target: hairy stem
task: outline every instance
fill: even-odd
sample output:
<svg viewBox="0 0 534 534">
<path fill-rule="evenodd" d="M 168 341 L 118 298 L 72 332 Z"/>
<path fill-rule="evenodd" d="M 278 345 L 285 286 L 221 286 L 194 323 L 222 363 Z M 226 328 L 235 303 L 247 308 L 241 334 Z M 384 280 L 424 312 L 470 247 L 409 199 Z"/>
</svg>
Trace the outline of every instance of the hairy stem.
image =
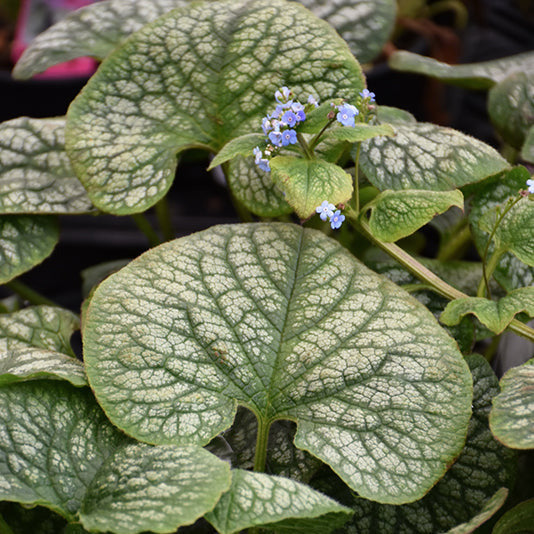
<svg viewBox="0 0 534 534">
<path fill-rule="evenodd" d="M 304 153 L 308 159 L 314 159 L 314 153 L 306 141 L 304 137 L 301 133 L 297 133 L 297 139 L 302 148 L 304 152 Z"/>
<path fill-rule="evenodd" d="M 58 306 L 58 304 L 37 292 L 22 282 L 18 280 L 13 280 L 4 285 L 25 300 L 29 302 L 34 305 L 39 305 Z"/>
<path fill-rule="evenodd" d="M 346 216 L 353 226 L 362 233 L 375 244 L 403 266 L 415 276 L 426 284 L 432 287 L 433 291 L 441 295 L 450 300 L 469 297 L 467 295 L 447 283 L 432 272 L 396 244 L 382 242 L 373 235 L 368 224 L 362 217 L 358 218 L 354 213 L 349 211 Z M 513 319 L 507 328 L 517 334 L 534 342 L 534 330 L 516 319 Z"/>
<path fill-rule="evenodd" d="M 266 421 L 262 417 L 258 417 L 258 426 L 256 443 L 254 464 L 254 468 L 253 468 L 255 472 L 265 472 L 266 462 L 268 441 L 270 425 L 270 422 Z"/>
<path fill-rule="evenodd" d="M 167 197 L 163 197 L 155 206 L 155 210 L 158 223 L 161 232 L 163 236 L 164 241 L 168 241 L 174 239 L 175 235 L 173 228 L 169 204 Z"/>
<path fill-rule="evenodd" d="M 318 134 L 316 134 L 309 144 L 309 148 L 313 151 L 320 141 L 321 138 L 325 131 L 334 123 L 336 119 L 334 118 L 335 119 L 330 119 L 327 123 Z"/>
<path fill-rule="evenodd" d="M 491 299 L 491 294 L 490 283 L 489 283 L 494 271 L 498 264 L 498 262 L 504 252 L 500 249 L 495 250 L 490 259 L 489 262 L 483 261 L 483 276 L 479 284 L 477 292 L 477 297 L 483 297 L 487 294 L 487 298 Z"/>
<path fill-rule="evenodd" d="M 147 238 L 151 247 L 158 246 L 161 242 L 159 237 L 144 214 L 140 213 L 136 214 L 132 214 L 132 218 L 138 228 Z"/>
<path fill-rule="evenodd" d="M 355 159 L 354 182 L 353 205 L 354 210 L 358 215 L 360 210 L 359 187 L 359 163 L 361 147 L 361 142 L 357 142 L 357 149 Z"/>
</svg>

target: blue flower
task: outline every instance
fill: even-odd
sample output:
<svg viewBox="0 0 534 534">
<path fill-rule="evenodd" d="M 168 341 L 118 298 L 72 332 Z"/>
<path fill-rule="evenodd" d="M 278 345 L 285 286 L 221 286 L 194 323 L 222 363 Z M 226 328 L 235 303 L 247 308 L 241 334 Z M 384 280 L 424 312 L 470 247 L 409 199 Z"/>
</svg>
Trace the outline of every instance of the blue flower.
<svg viewBox="0 0 534 534">
<path fill-rule="evenodd" d="M 280 104 L 286 104 L 288 101 L 291 94 L 291 92 L 289 88 L 285 86 L 275 92 L 275 97 L 276 101 Z"/>
<path fill-rule="evenodd" d="M 328 218 L 333 216 L 335 207 L 334 205 L 330 203 L 326 200 L 324 200 L 321 205 L 317 207 L 315 211 L 320 215 L 321 220 L 326 221 L 327 219 Z"/>
<path fill-rule="evenodd" d="M 277 147 L 283 146 L 283 142 L 282 133 L 278 131 L 273 131 L 268 134 L 268 137 L 271 142 L 274 146 L 279 146 Z"/>
<path fill-rule="evenodd" d="M 534 194 L 534 179 L 529 179 L 526 181 L 527 187 L 528 185 L 528 190 L 530 194 Z"/>
<path fill-rule="evenodd" d="M 269 173 L 270 169 L 269 161 L 263 157 L 262 151 L 258 148 L 260 147 L 256 147 L 253 149 L 253 153 L 255 157 L 255 162 L 257 166 L 261 169 Z"/>
<path fill-rule="evenodd" d="M 332 230 L 333 229 L 339 229 L 345 219 L 345 216 L 341 214 L 340 210 L 338 210 L 331 216 L 330 221 Z"/>
<path fill-rule="evenodd" d="M 308 104 L 315 106 L 313 107 L 318 107 L 319 104 L 318 103 L 316 99 L 311 95 L 309 95 L 308 100 L 307 99 Z"/>
<path fill-rule="evenodd" d="M 286 146 L 290 144 L 296 144 L 297 142 L 297 138 L 296 131 L 291 129 L 288 129 L 281 133 L 282 137 L 281 146 Z"/>
<path fill-rule="evenodd" d="M 289 110 L 284 113 L 284 114 L 281 119 L 283 123 L 292 128 L 293 127 L 297 124 L 297 117 L 293 111 Z"/>
<path fill-rule="evenodd" d="M 304 110 L 304 106 L 299 102 L 295 102 L 291 104 L 291 109 L 296 116 L 297 122 L 301 122 L 305 120 L 306 119 L 306 115 Z"/>
<path fill-rule="evenodd" d="M 351 127 L 355 127 L 355 118 L 359 113 L 356 107 L 352 105 L 348 104 L 343 104 L 337 107 L 338 111 L 336 118 L 342 125 Z"/>
<path fill-rule="evenodd" d="M 267 117 L 264 117 L 262 120 L 262 128 L 265 135 L 267 135 L 273 128 L 271 123 Z"/>
<path fill-rule="evenodd" d="M 253 150 L 253 153 L 255 157 L 255 163 L 258 164 L 260 160 L 261 160 L 263 155 L 259 147 L 255 147 Z"/>
<path fill-rule="evenodd" d="M 359 93 L 362 98 L 365 99 L 369 99 L 369 102 L 375 102 L 375 96 L 376 96 L 374 92 L 370 92 L 368 89 L 365 89 Z"/>
</svg>

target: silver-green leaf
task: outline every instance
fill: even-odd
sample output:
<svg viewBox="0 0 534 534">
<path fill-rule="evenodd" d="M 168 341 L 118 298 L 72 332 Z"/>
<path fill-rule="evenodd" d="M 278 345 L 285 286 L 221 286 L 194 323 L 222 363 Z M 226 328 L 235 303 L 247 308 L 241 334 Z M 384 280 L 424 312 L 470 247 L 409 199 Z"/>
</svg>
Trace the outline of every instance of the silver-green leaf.
<svg viewBox="0 0 534 534">
<path fill-rule="evenodd" d="M 253 151 L 255 147 L 265 145 L 266 138 L 265 134 L 257 134 L 251 133 L 233 139 L 226 143 L 211 162 L 208 170 L 209 170 L 234 158 L 238 155 L 252 157 L 253 155 Z"/>
<path fill-rule="evenodd" d="M 36 381 L 8 385 L 0 388 L 0 500 L 9 500 L 27 504 L 38 504 L 54 510 L 70 521 L 74 520 L 85 494 L 87 488 L 103 462 L 126 438 L 108 422 L 88 388 L 75 388 L 66 382 Z"/>
<path fill-rule="evenodd" d="M 20 58 L 13 72 L 13 76 L 18 79 L 30 78 L 54 65 L 88 55 L 102 60 L 118 45 L 131 34 L 170 10 L 190 4 L 192 0 L 104 0 L 87 6 L 71 13 L 36 37 Z"/>
<path fill-rule="evenodd" d="M 500 383 L 502 392 L 494 399 L 490 417 L 490 428 L 496 438 L 508 447 L 519 449 L 534 449 L 534 359 L 530 359 L 527 363 L 509 370 L 502 378 Z"/>
<path fill-rule="evenodd" d="M 431 220 L 437 215 L 446 211 L 453 205 L 463 209 L 463 195 L 460 190 L 448 191 L 436 191 L 408 190 L 396 191 L 386 190 L 380 194 L 370 203 L 365 207 L 370 210 L 369 225 L 374 236 L 385 242 L 394 242 L 413 233 Z"/>
<path fill-rule="evenodd" d="M 154 204 L 168 191 L 175 174 L 177 153 L 193 146 L 218 152 L 228 140 L 259 130 L 263 116 L 274 106 L 274 91 L 284 85 L 291 87 L 298 96 L 312 94 L 321 99 L 337 97 L 353 100 L 364 85 L 361 68 L 344 43 L 329 25 L 318 19 L 298 3 L 275 0 L 267 4 L 261 0 L 222 0 L 215 2 L 193 3 L 188 7 L 172 11 L 144 27 L 108 56 L 69 109 L 67 120 L 67 150 L 76 172 L 94 204 L 103 210 L 117 214 L 141 212 Z M 263 178 L 252 177 L 257 188 L 262 188 Z M 241 197 L 241 188 L 233 191 L 246 204 L 248 199 Z"/>
<path fill-rule="evenodd" d="M 206 514 L 206 518 L 217 530 L 221 534 L 235 534 L 252 527 L 261 526 L 263 530 L 273 531 L 279 534 L 290 532 L 307 532 L 311 534 L 327 534 L 347 521 L 352 514 L 351 510 L 305 485 L 290 479 L 241 470 L 233 470 L 231 488 L 222 497 L 213 511 Z"/>
<path fill-rule="evenodd" d="M 517 149 L 521 149 L 529 130 L 534 124 L 534 65 L 531 72 L 514 72 L 490 90 L 488 97 L 488 109 L 491 120 L 496 129 L 506 142 Z"/>
<path fill-rule="evenodd" d="M 361 63 L 372 61 L 378 55 L 389 38 L 394 26 L 396 13 L 396 2 L 392 0 L 338 0 L 334 2 L 327 0 L 298 0 L 318 16 L 331 24 L 348 44 L 352 52 Z"/>
<path fill-rule="evenodd" d="M 232 424 L 238 403 L 252 410 L 265 425 L 279 418 L 298 422 L 295 444 L 328 463 L 360 495 L 385 502 L 400 503 L 420 498 L 441 476 L 463 445 L 471 402 L 471 377 L 457 347 L 424 307 L 388 281 L 364 267 L 336 242 L 318 232 L 287 224 L 248 224 L 221 226 L 174 241 L 151 250 L 103 282 L 93 296 L 84 326 L 85 361 L 88 378 L 103 408 L 114 423 L 138 439 L 152 443 L 205 444 Z"/>
<path fill-rule="evenodd" d="M 5 215 L 0 217 L 0 284 L 6 283 L 24 273 L 40 263 L 51 254 L 59 239 L 59 230 L 57 221 L 53 216 L 27 215 Z"/>
<path fill-rule="evenodd" d="M 459 65 L 450 65 L 436 60 L 432 58 L 423 56 L 407 51 L 398 51 L 391 56 L 389 62 L 390 66 L 397 70 L 413 72 L 437 78 L 445 82 L 472 89 L 487 89 L 500 82 L 513 72 L 522 72 L 534 70 L 534 53 L 530 52 L 519 54 L 485 62 Z"/>
<path fill-rule="evenodd" d="M 104 463 L 89 486 L 80 511 L 80 518 L 83 525 L 89 531 L 110 531 L 117 534 L 135 534 L 148 531 L 156 533 L 174 532 L 178 527 L 193 523 L 207 512 L 213 509 L 225 491 L 229 489 L 231 481 L 230 465 L 199 447 L 151 446 L 138 443 L 133 443 L 120 449 Z"/>
<path fill-rule="evenodd" d="M 70 337 L 80 327 L 78 317 L 67 310 L 46 306 L 36 306 L 12 313 L 0 315 L 0 385 L 20 380 L 43 378 L 52 378 L 69 380 L 73 385 L 82 386 L 87 384 L 83 364 L 76 358 L 70 345 Z"/>
<path fill-rule="evenodd" d="M 73 214 L 90 212 L 93 207 L 82 185 L 75 175 L 65 150 L 64 130 L 66 121 L 62 118 L 46 119 L 34 119 L 22 117 L 0 124 L 0 214 Z"/>
<path fill-rule="evenodd" d="M 363 143 L 360 161 L 360 165 L 371 183 L 381 190 L 391 189 L 395 190 L 413 189 L 443 191 L 455 189 L 471 183 L 475 183 L 509 168 L 509 164 L 495 149 L 484 143 L 455 130 L 428 123 L 406 123 L 394 124 L 395 137 L 376 137 Z"/>
</svg>

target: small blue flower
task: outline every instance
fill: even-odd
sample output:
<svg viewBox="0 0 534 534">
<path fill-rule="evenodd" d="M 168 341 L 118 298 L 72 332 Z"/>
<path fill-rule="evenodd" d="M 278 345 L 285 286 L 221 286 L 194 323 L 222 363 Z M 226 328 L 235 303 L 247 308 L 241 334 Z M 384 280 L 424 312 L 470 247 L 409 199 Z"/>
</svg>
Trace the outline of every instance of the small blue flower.
<svg viewBox="0 0 534 534">
<path fill-rule="evenodd" d="M 288 129 L 281 133 L 282 137 L 281 146 L 286 146 L 292 144 L 296 144 L 297 142 L 297 138 L 296 131 L 291 129 Z"/>
<path fill-rule="evenodd" d="M 289 110 L 284 113 L 284 114 L 281 119 L 283 123 L 284 123 L 291 128 L 295 126 L 297 123 L 297 117 L 293 111 Z"/>
<path fill-rule="evenodd" d="M 282 133 L 278 131 L 273 131 L 268 134 L 269 141 L 270 140 L 273 145 L 278 147 L 283 146 L 283 142 Z"/>
<path fill-rule="evenodd" d="M 315 211 L 320 215 L 321 220 L 326 221 L 327 219 L 328 218 L 333 216 L 335 207 L 334 205 L 330 203 L 326 200 L 324 200 L 321 205 L 317 207 Z"/>
<path fill-rule="evenodd" d="M 262 128 L 265 135 L 268 135 L 269 131 L 271 131 L 273 128 L 270 120 L 266 117 L 265 116 L 262 120 Z"/>
<path fill-rule="evenodd" d="M 526 181 L 527 187 L 528 185 L 528 190 L 530 194 L 534 194 L 534 179 L 529 179 Z"/>
<path fill-rule="evenodd" d="M 270 165 L 268 160 L 266 159 L 261 159 L 257 164 L 260 169 L 266 172 L 270 172 Z"/>
<path fill-rule="evenodd" d="M 261 160 L 263 155 L 261 149 L 260 151 L 259 147 L 256 147 L 253 149 L 253 153 L 255 157 L 255 163 L 258 164 L 260 160 Z"/>
<path fill-rule="evenodd" d="M 275 92 L 275 97 L 276 101 L 280 104 L 286 104 L 288 101 L 291 94 L 291 92 L 289 88 L 285 86 Z"/>
<path fill-rule="evenodd" d="M 272 114 L 269 115 L 269 118 L 274 119 L 280 119 L 283 113 L 284 113 L 285 107 L 284 105 L 277 105 L 275 109 Z"/>
<path fill-rule="evenodd" d="M 336 118 L 342 125 L 351 127 L 355 127 L 355 117 L 360 113 L 355 106 L 348 104 L 343 104 L 337 107 L 338 111 Z"/>
<path fill-rule="evenodd" d="M 304 106 L 299 102 L 295 102 L 291 105 L 291 109 L 296 116 L 297 122 L 301 122 L 305 120 L 306 119 L 306 115 L 304 110 Z"/>
<path fill-rule="evenodd" d="M 374 92 L 371 92 L 367 89 L 365 89 L 359 93 L 362 98 L 365 99 L 369 98 L 369 102 L 375 102 L 375 96 L 376 96 Z"/>
<path fill-rule="evenodd" d="M 345 219 L 345 216 L 341 214 L 340 210 L 336 210 L 336 212 L 332 215 L 330 219 L 331 227 L 333 229 L 339 229 Z"/>
<path fill-rule="evenodd" d="M 311 95 L 309 95 L 308 100 L 307 99 L 308 104 L 315 106 L 313 107 L 318 107 L 319 104 L 318 103 L 316 99 Z"/>
</svg>

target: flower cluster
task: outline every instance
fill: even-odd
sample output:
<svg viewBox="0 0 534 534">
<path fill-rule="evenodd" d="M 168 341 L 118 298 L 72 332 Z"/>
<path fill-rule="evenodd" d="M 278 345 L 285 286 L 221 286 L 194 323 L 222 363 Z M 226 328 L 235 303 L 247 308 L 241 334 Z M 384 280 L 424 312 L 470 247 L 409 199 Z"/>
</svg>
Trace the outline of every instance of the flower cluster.
<svg viewBox="0 0 534 534">
<path fill-rule="evenodd" d="M 276 107 L 273 112 L 262 119 L 262 129 L 266 136 L 268 144 L 264 153 L 257 146 L 253 151 L 255 158 L 255 162 L 258 167 L 266 172 L 270 171 L 269 160 L 275 150 L 279 148 L 298 143 L 296 128 L 300 123 L 306 120 L 306 114 L 313 108 L 318 107 L 318 103 L 312 95 L 309 95 L 306 106 L 294 99 L 294 95 L 290 89 L 285 86 L 275 92 Z"/>
<path fill-rule="evenodd" d="M 328 218 L 332 229 L 339 229 L 345 219 L 345 216 L 341 214 L 341 210 L 336 210 L 336 207 L 332 204 L 325 200 L 316 208 L 316 212 L 320 215 L 321 220 L 326 221 Z"/>
</svg>

